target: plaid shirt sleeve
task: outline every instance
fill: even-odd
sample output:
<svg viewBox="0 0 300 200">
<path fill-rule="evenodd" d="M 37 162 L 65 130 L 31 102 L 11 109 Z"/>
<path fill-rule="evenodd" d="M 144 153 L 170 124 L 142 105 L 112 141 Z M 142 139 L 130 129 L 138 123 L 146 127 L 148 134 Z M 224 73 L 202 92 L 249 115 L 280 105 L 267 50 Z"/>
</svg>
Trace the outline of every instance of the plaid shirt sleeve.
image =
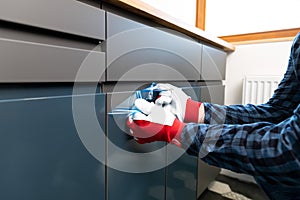
<svg viewBox="0 0 300 200">
<path fill-rule="evenodd" d="M 295 111 L 293 116 L 277 124 L 266 122 L 259 122 L 251 124 L 236 125 L 228 124 L 187 124 L 183 130 L 182 137 L 183 147 L 187 149 L 187 153 L 199 157 L 209 164 L 239 172 L 250 174 L 269 183 L 275 183 L 295 184 L 295 180 L 300 185 L 300 147 L 299 143 L 300 139 L 300 104 Z"/>
<path fill-rule="evenodd" d="M 182 133 L 182 144 L 189 154 L 200 157 L 201 159 L 210 164 L 235 171 L 253 175 L 257 180 L 266 183 L 285 185 L 297 185 L 300 194 L 300 78 L 300 38 L 300 33 L 296 37 L 292 46 L 288 67 L 283 79 L 279 85 L 273 96 L 266 104 L 258 105 L 241 105 L 223 106 L 207 103 L 205 103 L 205 124 L 195 124 L 191 123 L 186 125 Z"/>
<path fill-rule="evenodd" d="M 257 122 L 262 121 L 276 123 L 280 122 L 291 116 L 298 105 L 300 101 L 300 82 L 299 84 L 300 74 L 300 54 L 299 56 L 300 50 L 299 46 L 300 44 L 300 34 L 298 34 L 295 39 L 292 47 L 287 70 L 283 78 L 271 99 L 267 103 L 260 105 L 255 105 L 249 104 L 244 106 L 244 105 L 223 106 L 209 103 L 204 103 L 205 111 L 205 119 L 204 123 L 214 123 L 237 124 L 241 124 Z"/>
</svg>

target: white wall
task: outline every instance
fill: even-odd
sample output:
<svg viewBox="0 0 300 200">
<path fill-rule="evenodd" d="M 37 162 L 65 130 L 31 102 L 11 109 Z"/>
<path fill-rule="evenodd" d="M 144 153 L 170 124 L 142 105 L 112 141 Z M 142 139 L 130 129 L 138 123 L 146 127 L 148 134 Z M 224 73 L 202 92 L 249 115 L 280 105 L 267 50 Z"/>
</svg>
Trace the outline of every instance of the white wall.
<svg viewBox="0 0 300 200">
<path fill-rule="evenodd" d="M 208 0 L 206 3 L 206 31 L 218 36 L 232 35 L 237 34 L 258 32 L 265 31 L 300 27 L 300 14 L 299 10 L 300 6 L 300 1 L 298 0 L 226 0 Z"/>
<path fill-rule="evenodd" d="M 242 95 L 243 77 L 250 75 L 267 75 L 282 76 L 286 70 L 288 62 L 292 41 L 287 41 L 285 42 L 280 42 L 264 43 L 254 44 L 236 45 L 236 50 L 228 56 L 227 61 L 225 88 L 225 105 L 242 104 Z M 228 170 L 222 169 L 220 173 L 243 181 L 256 183 L 253 177 L 248 175 L 235 173 Z"/>
<path fill-rule="evenodd" d="M 190 25 L 195 26 L 196 20 L 196 0 L 185 0 L 184 2 L 181 0 L 140 0 L 166 13 L 173 17 L 174 17 Z"/>
<path fill-rule="evenodd" d="M 264 43 L 254 44 L 236 45 L 236 50 L 228 56 L 227 61 L 226 75 L 225 88 L 225 105 L 238 104 L 242 104 L 242 91 L 243 77 L 250 75 L 266 75 L 283 76 L 284 73 L 287 67 L 292 41 L 287 41 L 285 42 L 280 42 Z"/>
</svg>

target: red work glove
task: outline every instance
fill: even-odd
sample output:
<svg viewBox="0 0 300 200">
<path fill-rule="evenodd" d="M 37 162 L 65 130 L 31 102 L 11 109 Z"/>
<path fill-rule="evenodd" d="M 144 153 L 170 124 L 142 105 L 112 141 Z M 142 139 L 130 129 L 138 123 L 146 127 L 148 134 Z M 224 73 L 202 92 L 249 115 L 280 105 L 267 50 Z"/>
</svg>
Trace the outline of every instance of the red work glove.
<svg viewBox="0 0 300 200">
<path fill-rule="evenodd" d="M 154 102 L 159 105 L 164 105 L 165 107 L 169 107 L 170 111 L 176 115 L 180 121 L 186 122 L 187 123 L 191 122 L 198 123 L 199 121 L 199 110 L 202 103 L 193 100 L 187 95 L 183 92 L 181 88 L 176 87 L 170 84 L 157 84 L 156 88 L 164 91 L 160 92 L 160 97 Z"/>
<path fill-rule="evenodd" d="M 154 104 L 147 101 L 143 99 L 137 99 L 135 102 L 135 106 L 141 112 L 136 112 L 129 116 L 127 122 L 128 127 L 129 127 L 132 134 L 134 136 L 138 143 L 142 144 L 144 143 L 148 143 L 156 141 L 161 141 L 170 142 L 178 146 L 181 146 L 181 133 L 186 123 L 181 122 L 176 118 L 174 114 L 160 106 Z"/>
</svg>

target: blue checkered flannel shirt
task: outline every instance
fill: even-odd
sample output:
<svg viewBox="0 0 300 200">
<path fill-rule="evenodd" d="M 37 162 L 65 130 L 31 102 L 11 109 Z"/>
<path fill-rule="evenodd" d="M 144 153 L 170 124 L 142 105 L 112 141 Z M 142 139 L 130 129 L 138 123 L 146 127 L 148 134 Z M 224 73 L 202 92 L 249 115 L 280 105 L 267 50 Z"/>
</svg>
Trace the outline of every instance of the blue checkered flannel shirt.
<svg viewBox="0 0 300 200">
<path fill-rule="evenodd" d="M 283 78 L 271 99 L 267 103 L 259 105 L 240 105 L 224 106 L 208 103 L 204 103 L 205 111 L 205 124 L 187 124 L 183 130 L 182 135 L 183 147 L 187 148 L 187 153 L 199 157 L 209 164 L 237 172 L 253 175 L 257 182 L 271 199 L 285 200 L 292 199 L 300 199 L 300 32 L 294 40 L 291 50 L 287 70 Z"/>
</svg>

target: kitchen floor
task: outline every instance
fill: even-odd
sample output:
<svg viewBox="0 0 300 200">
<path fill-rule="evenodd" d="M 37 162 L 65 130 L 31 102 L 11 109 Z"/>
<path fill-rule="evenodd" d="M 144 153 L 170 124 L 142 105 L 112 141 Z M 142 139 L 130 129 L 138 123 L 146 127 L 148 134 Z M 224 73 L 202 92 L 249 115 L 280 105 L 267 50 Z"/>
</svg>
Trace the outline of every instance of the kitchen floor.
<svg viewBox="0 0 300 200">
<path fill-rule="evenodd" d="M 258 200 L 268 200 L 268 198 L 262 190 L 256 184 L 247 182 L 244 182 L 237 179 L 233 178 L 221 174 L 219 175 L 218 175 L 215 181 L 210 185 L 208 189 L 204 191 L 200 197 L 199 196 L 198 200 L 251 200 L 249 199 Z"/>
</svg>

